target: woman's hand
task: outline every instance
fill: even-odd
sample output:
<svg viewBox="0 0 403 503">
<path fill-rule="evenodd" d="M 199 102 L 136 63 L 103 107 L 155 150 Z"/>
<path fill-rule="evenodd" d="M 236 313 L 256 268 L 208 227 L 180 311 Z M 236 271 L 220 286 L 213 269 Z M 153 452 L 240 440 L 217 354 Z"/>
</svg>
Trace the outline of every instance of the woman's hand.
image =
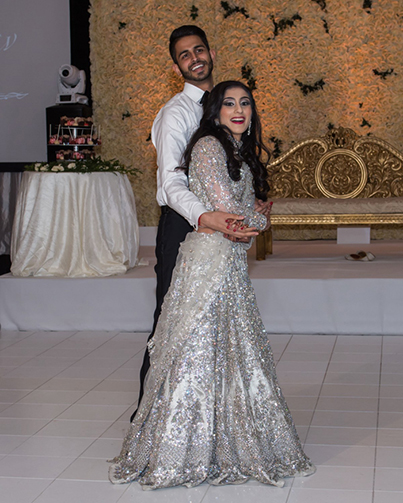
<svg viewBox="0 0 403 503">
<path fill-rule="evenodd" d="M 228 239 L 233 242 L 238 242 L 249 243 L 252 238 L 250 237 L 241 237 L 240 235 L 240 231 L 244 230 L 243 224 L 244 225 L 243 221 L 237 221 L 233 219 L 227 219 L 228 226 L 234 230 L 234 232 L 237 232 L 237 236 L 234 235 L 224 234 L 224 237 Z"/>
<path fill-rule="evenodd" d="M 199 226 L 203 228 L 207 228 L 212 230 L 221 232 L 225 235 L 231 236 L 237 238 L 246 238 L 248 239 L 259 234 L 255 227 L 248 227 L 244 222 L 244 217 L 219 211 L 214 212 L 206 212 L 201 215 L 199 221 Z"/>
<path fill-rule="evenodd" d="M 270 216 L 273 203 L 272 201 L 268 202 L 264 202 L 260 200 L 256 199 L 255 204 L 255 211 L 256 211 L 262 214 L 266 217 L 267 221 L 266 227 L 264 228 L 263 232 L 269 229 L 271 225 Z"/>
</svg>

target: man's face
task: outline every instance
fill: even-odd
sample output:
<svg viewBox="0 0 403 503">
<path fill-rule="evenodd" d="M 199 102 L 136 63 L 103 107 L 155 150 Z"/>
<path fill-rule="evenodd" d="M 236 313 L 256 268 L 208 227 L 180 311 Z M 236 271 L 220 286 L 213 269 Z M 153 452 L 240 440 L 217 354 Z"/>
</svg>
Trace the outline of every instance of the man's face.
<svg viewBox="0 0 403 503">
<path fill-rule="evenodd" d="M 175 47 L 176 58 L 178 63 L 174 65 L 174 69 L 178 75 L 182 75 L 187 82 L 202 82 L 210 77 L 213 69 L 214 51 L 209 52 L 199 36 L 193 35 L 181 38 L 177 41 Z"/>
</svg>

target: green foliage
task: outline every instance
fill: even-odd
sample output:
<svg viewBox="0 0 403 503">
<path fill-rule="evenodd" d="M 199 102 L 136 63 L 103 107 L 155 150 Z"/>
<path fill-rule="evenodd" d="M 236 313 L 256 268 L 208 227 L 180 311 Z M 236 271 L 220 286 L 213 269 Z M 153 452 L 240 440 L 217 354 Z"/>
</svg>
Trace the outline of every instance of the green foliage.
<svg viewBox="0 0 403 503">
<path fill-rule="evenodd" d="M 282 152 L 282 144 L 283 144 L 282 140 L 273 136 L 268 139 L 275 145 L 272 151 L 272 154 L 275 159 L 276 158 L 280 156 Z"/>
<path fill-rule="evenodd" d="M 367 13 L 370 13 L 370 9 L 372 8 L 372 0 L 364 0 L 363 3 L 363 9 L 366 9 Z"/>
<path fill-rule="evenodd" d="M 242 78 L 246 80 L 249 88 L 252 91 L 256 89 L 256 80 L 253 76 L 253 71 L 251 67 L 247 64 L 242 66 L 241 70 Z"/>
<path fill-rule="evenodd" d="M 302 21 L 302 20 L 301 16 L 297 13 L 298 14 L 294 14 L 291 18 L 282 18 L 277 23 L 274 17 L 275 16 L 271 16 L 271 19 L 274 25 L 274 38 L 280 33 L 287 29 L 289 27 L 294 27 L 295 25 L 295 21 Z"/>
<path fill-rule="evenodd" d="M 378 69 L 373 69 L 373 73 L 377 76 L 379 76 L 381 79 L 386 80 L 386 76 L 387 77 L 394 74 L 396 75 L 393 68 L 391 68 L 389 69 L 384 71 L 376 70 Z"/>
<path fill-rule="evenodd" d="M 91 159 L 75 161 L 71 160 L 35 163 L 24 166 L 25 171 L 48 172 L 78 173 L 107 172 L 119 173 L 136 176 L 142 172 L 139 169 L 126 166 L 116 159 L 106 160 L 103 159 L 99 156 Z"/>
<path fill-rule="evenodd" d="M 362 124 L 361 122 L 360 127 L 372 127 L 372 125 L 364 118 L 362 118 Z"/>
<path fill-rule="evenodd" d="M 315 2 L 319 5 L 322 10 L 326 10 L 326 0 L 312 0 Z"/>
<path fill-rule="evenodd" d="M 323 89 L 325 82 L 323 79 L 321 79 L 317 81 L 313 84 L 312 85 L 308 84 L 304 84 L 297 79 L 295 79 L 295 85 L 299 86 L 304 96 L 308 95 L 310 93 Z"/>
<path fill-rule="evenodd" d="M 190 17 L 194 20 L 198 17 L 198 13 L 199 9 L 194 5 L 192 5 L 190 13 Z"/>
<path fill-rule="evenodd" d="M 241 6 L 241 8 L 237 6 L 231 7 L 228 2 L 224 1 L 221 1 L 221 6 L 225 12 L 224 13 L 224 18 L 226 18 L 233 14 L 238 13 L 242 14 L 245 18 L 249 18 L 249 16 L 245 8 Z"/>
</svg>

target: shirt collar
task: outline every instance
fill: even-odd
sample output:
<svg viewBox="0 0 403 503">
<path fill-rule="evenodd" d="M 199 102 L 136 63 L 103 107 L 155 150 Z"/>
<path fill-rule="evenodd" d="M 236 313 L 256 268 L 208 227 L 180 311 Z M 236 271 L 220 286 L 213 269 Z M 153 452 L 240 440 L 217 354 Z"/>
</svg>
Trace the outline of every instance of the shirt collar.
<svg viewBox="0 0 403 503">
<path fill-rule="evenodd" d="M 183 92 L 196 103 L 200 104 L 200 101 L 204 93 L 204 91 L 198 87 L 191 84 L 187 82 L 185 82 Z"/>
</svg>

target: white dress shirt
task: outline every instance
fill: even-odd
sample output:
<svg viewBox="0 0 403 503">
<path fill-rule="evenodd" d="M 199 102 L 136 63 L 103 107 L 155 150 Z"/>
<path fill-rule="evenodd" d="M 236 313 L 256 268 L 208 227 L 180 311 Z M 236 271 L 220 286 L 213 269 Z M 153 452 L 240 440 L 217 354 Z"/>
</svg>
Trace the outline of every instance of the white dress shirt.
<svg viewBox="0 0 403 503">
<path fill-rule="evenodd" d="M 207 212 L 206 208 L 188 188 L 188 179 L 184 171 L 175 169 L 183 163 L 182 155 L 193 133 L 199 125 L 203 110 L 200 100 L 204 93 L 202 89 L 185 82 L 184 90 L 173 97 L 159 112 L 153 124 L 151 134 L 152 140 L 157 152 L 157 201 L 160 206 L 168 206 L 185 218 L 191 225 L 197 228 L 199 218 L 201 214 Z"/>
</svg>

